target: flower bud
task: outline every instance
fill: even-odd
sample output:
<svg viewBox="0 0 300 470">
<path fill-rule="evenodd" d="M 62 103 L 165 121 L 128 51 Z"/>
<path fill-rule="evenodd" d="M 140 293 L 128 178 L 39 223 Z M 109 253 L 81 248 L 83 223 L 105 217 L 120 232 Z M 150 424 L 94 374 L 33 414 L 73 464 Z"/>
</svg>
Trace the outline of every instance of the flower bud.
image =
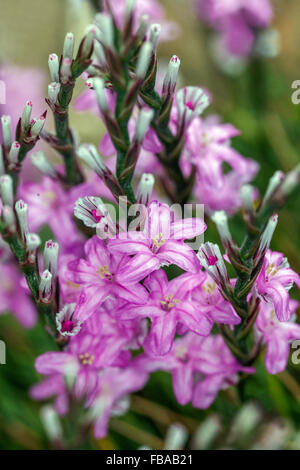
<svg viewBox="0 0 300 470">
<path fill-rule="evenodd" d="M 59 416 L 53 406 L 49 405 L 46 405 L 41 408 L 40 413 L 41 420 L 47 436 L 50 441 L 53 442 L 57 441 L 61 441 L 63 435 L 63 431 Z"/>
<path fill-rule="evenodd" d="M 2 147 L 0 144 L 0 176 L 4 175 L 5 173 L 5 167 L 3 153 Z"/>
<path fill-rule="evenodd" d="M 51 81 L 54 82 L 59 82 L 59 60 L 57 55 L 53 53 L 49 55 L 48 64 L 50 73 Z"/>
<path fill-rule="evenodd" d="M 58 270 L 57 268 L 58 260 L 59 244 L 50 240 L 48 240 L 45 244 L 44 252 L 43 254 L 44 270 L 48 270 L 54 278 L 56 278 Z"/>
<path fill-rule="evenodd" d="M 153 190 L 154 185 L 155 183 L 155 179 L 153 175 L 154 174 L 150 174 L 144 173 L 141 177 L 137 192 L 137 202 L 141 204 L 147 205 L 150 201 Z"/>
<path fill-rule="evenodd" d="M 139 22 L 138 28 L 136 34 L 137 38 L 141 40 L 143 40 L 146 34 L 147 30 L 149 26 L 149 15 L 145 14 L 140 17 Z"/>
<path fill-rule="evenodd" d="M 35 264 L 38 249 L 41 244 L 41 240 L 38 234 L 34 233 L 28 233 L 26 237 L 26 245 L 28 260 L 31 264 Z"/>
<path fill-rule="evenodd" d="M 9 153 L 8 157 L 9 163 L 13 164 L 17 164 L 18 162 L 18 157 L 20 149 L 20 143 L 16 141 L 12 143 Z"/>
<path fill-rule="evenodd" d="M 230 285 L 229 279 L 225 264 L 218 245 L 210 242 L 205 242 L 207 243 L 202 244 L 197 255 L 199 259 L 201 264 L 204 268 L 214 280 L 219 287 L 224 290 Z"/>
<path fill-rule="evenodd" d="M 61 87 L 60 83 L 56 82 L 53 82 L 48 85 L 48 95 L 49 101 L 53 104 L 55 104 L 57 101 L 58 95 Z"/>
<path fill-rule="evenodd" d="M 265 195 L 263 199 L 261 207 L 265 207 L 268 202 L 269 202 L 273 195 L 276 190 L 283 181 L 284 179 L 284 173 L 281 171 L 276 171 L 272 177 L 270 179 Z"/>
<path fill-rule="evenodd" d="M 225 247 L 229 244 L 232 244 L 232 237 L 229 229 L 228 222 L 228 218 L 224 210 L 220 211 L 215 211 L 211 218 L 216 225 L 221 239 L 223 244 Z"/>
<path fill-rule="evenodd" d="M 278 216 L 277 214 L 273 214 L 269 220 L 265 229 L 261 237 L 258 249 L 258 256 L 264 255 L 268 249 L 270 245 L 274 232 L 278 222 Z"/>
<path fill-rule="evenodd" d="M 54 179 L 58 178 L 57 177 L 57 173 L 54 167 L 47 159 L 43 152 L 39 151 L 40 152 L 33 153 L 31 156 L 31 161 L 34 166 L 41 172 L 46 175 Z"/>
<path fill-rule="evenodd" d="M 143 143 L 142 142 L 147 131 L 154 116 L 154 110 L 150 109 L 143 108 L 140 112 L 138 118 L 136 130 L 136 138 L 139 143 Z"/>
<path fill-rule="evenodd" d="M 106 170 L 106 167 L 101 158 L 95 146 L 91 144 L 83 144 L 79 147 L 78 151 L 78 155 L 80 159 L 81 159 L 87 164 L 101 177 Z"/>
<path fill-rule="evenodd" d="M 186 87 L 178 91 L 177 96 L 177 101 L 179 117 L 179 121 L 187 125 L 196 117 L 201 115 L 205 109 L 209 106 L 210 102 L 209 96 L 202 88 L 196 87 L 190 86 L 192 87 Z"/>
<path fill-rule="evenodd" d="M 108 48 L 113 50 L 114 48 L 114 32 L 112 18 L 108 14 L 102 13 L 98 13 L 95 17 L 95 24 L 99 27 L 101 34 L 101 41 L 104 46 Z"/>
<path fill-rule="evenodd" d="M 242 186 L 240 190 L 241 198 L 243 203 L 243 207 L 244 207 L 246 211 L 252 211 L 253 209 L 253 197 L 255 189 L 252 185 L 246 184 Z"/>
<path fill-rule="evenodd" d="M 71 66 L 72 62 L 67 56 L 66 58 L 64 58 L 61 64 L 60 73 L 61 82 L 64 84 L 68 83 L 72 76 Z"/>
<path fill-rule="evenodd" d="M 63 59 L 67 58 L 71 60 L 73 59 L 74 45 L 74 35 L 72 32 L 68 32 L 65 37 L 63 49 Z"/>
<path fill-rule="evenodd" d="M 161 31 L 161 25 L 159 24 L 153 24 L 150 29 L 150 41 L 152 44 L 153 50 L 155 51 L 157 47 Z"/>
<path fill-rule="evenodd" d="M 106 217 L 108 212 L 101 198 L 92 196 L 88 196 L 83 198 L 79 198 L 75 203 L 74 212 L 75 217 L 83 221 L 84 225 L 90 227 L 95 228 L 102 218 Z"/>
<path fill-rule="evenodd" d="M 25 241 L 26 237 L 29 232 L 28 225 L 28 205 L 22 200 L 18 200 L 15 205 L 15 209 L 17 216 L 20 231 L 22 240 Z"/>
<path fill-rule="evenodd" d="M 188 432 L 186 427 L 181 424 L 179 424 L 175 423 L 170 426 L 167 431 L 166 437 L 165 439 L 164 450 L 180 450 L 184 449 L 186 443 L 188 438 Z"/>
<path fill-rule="evenodd" d="M 47 111 L 45 111 L 40 117 L 35 119 L 31 121 L 32 125 L 30 132 L 32 138 L 38 137 L 43 128 L 45 124 L 46 114 L 47 116 Z"/>
<path fill-rule="evenodd" d="M 136 75 L 138 79 L 143 80 L 145 77 L 149 66 L 152 53 L 152 43 L 148 41 L 143 43 L 140 50 L 138 57 L 136 69 Z"/>
<path fill-rule="evenodd" d="M 104 113 L 108 111 L 108 105 L 105 93 L 105 87 L 104 80 L 98 77 L 93 79 L 92 84 L 94 89 L 95 89 L 97 101 L 99 106 L 100 110 Z"/>
<path fill-rule="evenodd" d="M 51 298 L 52 290 L 52 275 L 48 270 L 44 270 L 42 274 L 39 286 L 39 296 L 41 301 L 44 302 L 49 302 Z"/>
<path fill-rule="evenodd" d="M 32 107 L 32 103 L 31 101 L 27 101 L 22 114 L 21 121 L 21 127 L 23 132 L 29 127 L 31 118 Z"/>
<path fill-rule="evenodd" d="M 13 206 L 14 197 L 13 188 L 13 181 L 10 175 L 4 174 L 6 175 L 1 176 L 0 179 L 0 192 L 3 206 Z"/>
<path fill-rule="evenodd" d="M 11 206 L 4 206 L 2 210 L 2 218 L 6 229 L 11 233 L 15 233 L 16 231 L 16 223 L 15 216 L 13 210 Z"/>
<path fill-rule="evenodd" d="M 162 91 L 163 95 L 168 94 L 173 94 L 175 90 L 177 79 L 178 74 L 180 66 L 180 60 L 175 54 L 170 60 L 165 78 L 163 84 L 163 89 Z"/>
<path fill-rule="evenodd" d="M 106 59 L 104 50 L 101 44 L 97 41 L 95 41 L 94 44 L 94 50 L 97 60 L 99 61 L 100 67 L 105 67 L 106 65 Z"/>
<path fill-rule="evenodd" d="M 7 115 L 3 115 L 1 118 L 2 132 L 2 138 L 3 144 L 6 149 L 8 149 L 11 147 L 12 143 L 12 138 L 11 121 L 11 117 Z"/>
</svg>

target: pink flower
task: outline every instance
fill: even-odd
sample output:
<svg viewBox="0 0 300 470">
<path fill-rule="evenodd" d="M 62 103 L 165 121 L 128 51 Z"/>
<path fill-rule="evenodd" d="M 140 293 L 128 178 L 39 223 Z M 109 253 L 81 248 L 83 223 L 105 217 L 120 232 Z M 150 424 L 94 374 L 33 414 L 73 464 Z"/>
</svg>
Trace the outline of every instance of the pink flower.
<svg viewBox="0 0 300 470">
<path fill-rule="evenodd" d="M 37 319 L 37 315 L 35 307 L 28 294 L 27 295 L 28 290 L 23 287 L 21 282 L 23 277 L 16 264 L 11 262 L 12 263 L 0 263 L 0 313 L 10 312 L 14 314 L 21 324 L 26 328 L 30 328 L 34 326 Z"/>
<path fill-rule="evenodd" d="M 300 289 L 300 277 L 293 270 L 289 268 L 289 263 L 282 253 L 275 252 L 268 250 L 265 257 L 260 273 L 256 281 L 255 288 L 256 292 L 264 301 L 272 303 L 279 321 L 288 321 L 290 318 L 290 312 L 289 308 L 290 298 L 288 293 L 294 282 Z"/>
<path fill-rule="evenodd" d="M 74 204 L 79 197 L 87 195 L 95 190 L 91 184 L 85 183 L 74 187 L 68 191 L 64 191 L 61 184 L 45 176 L 40 183 L 24 183 L 20 189 L 20 196 L 29 205 L 29 225 L 31 231 L 39 231 L 45 224 L 49 225 L 59 243 L 61 244 L 63 250 L 82 243 L 84 239 L 79 233 L 73 220 L 73 216 Z M 99 181 L 99 188 L 101 192 L 102 183 Z"/>
<path fill-rule="evenodd" d="M 104 242 L 96 236 L 87 241 L 84 248 L 86 259 L 80 259 L 70 262 L 68 266 L 69 271 L 67 275 L 70 281 L 81 286 L 81 292 L 75 313 L 80 321 L 84 321 L 92 315 L 108 296 L 114 296 L 135 303 L 144 303 L 147 299 L 147 291 L 137 282 L 145 277 L 144 272 L 145 256 L 132 263 L 127 255 L 119 256 L 115 256 L 110 253 Z"/>
<path fill-rule="evenodd" d="M 290 341 L 293 340 L 300 339 L 300 325 L 295 323 L 292 318 L 290 321 L 279 321 L 272 305 L 261 302 L 260 311 L 257 319 L 255 325 L 258 338 L 262 338 L 266 344 L 265 366 L 270 374 L 276 374 L 282 372 L 286 367 L 288 362 L 290 347 Z M 288 312 L 290 317 L 294 313 L 298 306 L 297 302 L 293 300 L 290 300 L 288 306 Z"/>
<path fill-rule="evenodd" d="M 204 204 L 206 209 L 209 213 L 220 210 L 224 210 L 228 213 L 233 213 L 241 206 L 240 187 L 252 180 L 258 171 L 258 165 L 255 161 L 245 158 L 236 151 L 230 145 L 230 139 L 240 133 L 232 124 L 220 124 L 214 116 L 204 119 L 198 117 L 194 119 L 186 131 L 186 145 L 184 148 L 182 156 L 183 164 L 183 170 L 188 173 L 191 171 L 191 164 L 195 165 L 197 173 L 194 192 L 200 202 Z M 223 168 L 226 164 L 227 169 Z"/>
<path fill-rule="evenodd" d="M 220 32 L 226 50 L 233 55 L 242 56 L 248 56 L 252 51 L 256 30 L 268 27 L 273 16 L 271 4 L 269 0 L 227 0 L 223 1 L 215 0 L 196 0 L 196 11 L 200 17 L 210 24 L 215 29 Z"/>
<path fill-rule="evenodd" d="M 235 325 L 239 324 L 241 320 L 234 310 L 230 303 L 224 299 L 212 278 L 205 272 L 203 274 L 204 278 L 204 282 L 198 287 L 193 290 L 191 294 L 191 298 L 193 302 L 197 307 L 201 313 L 207 317 L 207 321 L 211 323 L 211 329 L 214 322 L 225 324 Z"/>
<path fill-rule="evenodd" d="M 148 207 L 148 217 L 143 231 L 136 231 L 132 230 L 114 239 L 109 240 L 109 247 L 112 252 L 117 253 L 124 253 L 135 256 L 129 264 L 135 265 L 141 259 L 148 260 L 144 267 L 144 277 L 164 265 L 174 264 L 186 271 L 195 272 L 199 271 L 199 262 L 192 248 L 185 244 L 183 240 L 193 238 L 201 234 L 206 230 L 206 226 L 203 220 L 199 218 L 182 219 L 174 222 L 172 218 L 172 214 L 168 206 L 153 200 Z"/>
<path fill-rule="evenodd" d="M 201 337 L 191 332 L 183 337 L 175 341 L 171 352 L 162 358 L 149 358 L 142 356 L 136 359 L 136 366 L 148 372 L 159 370 L 171 371 L 172 375 L 173 387 L 176 398 L 181 405 L 184 405 L 191 401 L 194 407 L 205 409 L 209 407 L 215 399 L 220 389 L 226 388 L 238 382 L 238 372 L 253 373 L 255 369 L 241 366 L 233 356 L 220 335 L 216 336 Z"/>
<path fill-rule="evenodd" d="M 149 300 L 142 306 L 127 305 L 121 308 L 120 315 L 121 320 L 140 317 L 141 318 L 149 317 L 152 320 L 150 332 L 144 344 L 144 348 L 148 354 L 156 356 L 166 355 L 172 347 L 177 326 L 182 325 L 188 330 L 190 330 L 200 335 L 209 335 L 212 325 L 205 314 L 204 316 L 196 303 L 190 300 L 189 293 L 195 288 L 201 285 L 204 280 L 202 273 L 194 274 L 184 274 L 168 282 L 167 276 L 163 270 L 159 270 L 149 276 L 144 282 L 144 284 L 150 292 Z"/>
</svg>

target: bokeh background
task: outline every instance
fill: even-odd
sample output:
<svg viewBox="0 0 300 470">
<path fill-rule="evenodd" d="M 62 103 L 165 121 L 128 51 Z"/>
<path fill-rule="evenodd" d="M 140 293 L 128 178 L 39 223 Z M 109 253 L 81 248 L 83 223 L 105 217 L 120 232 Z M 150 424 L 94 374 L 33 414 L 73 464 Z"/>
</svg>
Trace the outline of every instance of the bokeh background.
<svg viewBox="0 0 300 470">
<path fill-rule="evenodd" d="M 159 46 L 159 60 L 162 67 L 175 52 L 181 59 L 181 83 L 206 86 L 214 97 L 210 111 L 219 114 L 224 122 L 231 122 L 241 130 L 241 135 L 233 140 L 232 145 L 244 155 L 256 159 L 262 167 L 254 183 L 262 193 L 269 178 L 278 169 L 289 171 L 300 161 L 300 107 L 291 103 L 292 82 L 300 78 L 300 0 L 278 0 L 273 2 L 275 14 L 273 26 L 280 34 L 280 53 L 276 58 L 252 61 L 239 76 L 231 77 L 226 75 L 217 68 L 209 53 L 209 31 L 196 17 L 192 8 L 192 0 L 161 0 L 168 18 L 177 22 L 181 31 L 178 37 Z M 266 448 L 300 449 L 300 366 L 290 363 L 286 371 L 275 376 L 267 375 L 261 358 L 257 365 L 257 374 L 247 379 L 241 394 L 239 389 L 230 389 L 221 393 L 212 407 L 206 411 L 195 410 L 189 405 L 183 407 L 177 404 L 172 391 L 170 375 L 163 373 L 153 374 L 145 389 L 132 397 L 132 408 L 124 417 L 112 418 L 109 435 L 98 442 L 90 435 L 83 448 L 106 449 L 134 449 L 143 445 L 158 449 L 164 448 L 173 424 L 178 423 L 186 428 L 186 448 L 231 448 L 235 449 Z M 0 105 L 0 114 L 11 108 L 20 115 L 26 99 L 33 99 L 35 114 L 47 108 L 43 100 L 48 82 L 47 62 L 49 52 L 60 52 L 66 31 L 74 31 L 78 44 L 87 23 L 92 22 L 93 4 L 87 0 L 0 0 L 0 74 L 3 80 L 10 72 L 6 105 Z M 40 405 L 28 399 L 28 389 L 39 379 L 33 367 L 36 355 L 51 349 L 53 343 L 40 325 L 26 332 L 11 315 L 1 315 L 0 320 L 0 339 L 5 341 L 7 348 L 7 365 L 0 365 L 0 449 L 47 449 L 50 445 L 43 429 L 39 413 Z M 272 246 L 274 250 L 284 251 L 293 269 L 300 273 L 300 198 L 295 197 L 281 213 Z M 76 128 L 82 141 L 98 143 L 104 131 L 101 121 L 89 113 L 77 113 L 73 110 L 71 114 L 72 127 Z M 243 235 L 240 216 L 236 215 L 232 221 L 233 232 L 239 241 Z M 217 241 L 217 236 L 213 227 L 209 226 L 206 238 Z M 83 90 L 83 83 L 78 84 L 76 94 Z"/>
</svg>

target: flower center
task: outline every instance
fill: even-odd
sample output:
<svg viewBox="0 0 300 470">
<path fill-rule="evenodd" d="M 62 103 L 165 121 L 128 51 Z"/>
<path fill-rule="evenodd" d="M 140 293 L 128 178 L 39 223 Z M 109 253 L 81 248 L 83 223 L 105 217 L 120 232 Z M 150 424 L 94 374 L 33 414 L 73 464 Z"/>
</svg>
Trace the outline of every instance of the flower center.
<svg viewBox="0 0 300 470">
<path fill-rule="evenodd" d="M 163 237 L 163 235 L 164 234 L 160 233 L 153 239 L 153 245 L 158 249 L 162 246 L 164 245 L 165 241 Z"/>
<path fill-rule="evenodd" d="M 163 307 L 164 310 L 169 310 L 175 306 L 175 304 L 181 303 L 180 302 L 180 300 L 176 299 L 174 299 L 174 294 L 170 294 L 169 296 L 165 296 L 163 301 L 162 299 L 160 302 Z"/>
<path fill-rule="evenodd" d="M 266 274 L 272 276 L 273 276 L 278 272 L 280 268 L 275 266 L 275 264 L 273 263 L 271 264 L 269 264 L 266 270 Z"/>
<path fill-rule="evenodd" d="M 96 209 L 94 209 L 91 211 L 94 218 L 97 223 L 100 222 L 103 217 L 104 217 L 103 214 L 99 213 L 101 212 Z"/>
<path fill-rule="evenodd" d="M 100 277 L 102 279 L 107 279 L 111 280 L 112 276 L 112 275 L 108 269 L 108 267 L 107 266 L 103 266 L 99 268 L 98 267 L 97 273 Z"/>
<path fill-rule="evenodd" d="M 73 329 L 74 325 L 73 321 L 69 320 L 62 322 L 61 331 L 64 332 L 71 332 Z"/>
<path fill-rule="evenodd" d="M 218 261 L 216 257 L 212 255 L 210 257 L 209 255 L 207 262 L 208 260 L 208 265 L 210 266 L 214 266 L 217 262 Z"/>
<path fill-rule="evenodd" d="M 211 283 L 207 282 L 204 286 L 204 283 L 202 286 L 202 290 L 206 293 L 207 291 L 210 295 L 211 294 L 215 291 L 216 285 L 216 283 L 215 282 Z"/>
<path fill-rule="evenodd" d="M 84 353 L 79 355 L 79 360 L 82 365 L 87 365 L 91 366 L 92 365 L 95 358 L 95 356 L 88 353 Z"/>
<path fill-rule="evenodd" d="M 186 347 L 184 346 L 180 346 L 175 350 L 175 354 L 177 358 L 183 362 L 187 362 L 188 358 L 188 352 Z"/>
<path fill-rule="evenodd" d="M 56 200 L 57 198 L 55 192 L 51 191 L 47 191 L 42 194 L 42 198 L 46 206 L 53 204 Z"/>
<path fill-rule="evenodd" d="M 185 103 L 186 107 L 193 111 L 195 110 L 195 107 L 193 102 L 191 101 L 189 101 Z"/>
</svg>

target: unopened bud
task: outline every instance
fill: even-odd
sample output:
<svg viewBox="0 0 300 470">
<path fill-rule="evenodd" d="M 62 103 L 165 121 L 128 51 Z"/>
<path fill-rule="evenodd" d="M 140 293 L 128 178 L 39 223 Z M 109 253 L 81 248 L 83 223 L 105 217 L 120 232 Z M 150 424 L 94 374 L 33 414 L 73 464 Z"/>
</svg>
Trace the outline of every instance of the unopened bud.
<svg viewBox="0 0 300 470">
<path fill-rule="evenodd" d="M 79 198 L 75 203 L 74 212 L 75 217 L 83 221 L 84 225 L 90 227 L 95 228 L 102 218 L 107 216 L 108 212 L 101 198 L 93 196 L 88 196 L 83 198 Z"/>
<path fill-rule="evenodd" d="M 99 28 L 101 32 L 101 42 L 108 48 L 113 50 L 114 48 L 114 32 L 112 18 L 108 14 L 102 13 L 98 13 L 95 17 L 95 23 Z"/>
<path fill-rule="evenodd" d="M 32 107 L 32 103 L 31 101 L 27 101 L 24 108 L 22 115 L 21 121 L 21 125 L 22 131 L 23 131 L 29 127 L 31 118 Z"/>
<path fill-rule="evenodd" d="M 28 205 L 22 200 L 18 200 L 15 205 L 15 209 L 17 216 L 20 231 L 22 240 L 25 241 L 26 237 L 29 232 L 28 225 Z"/>
<path fill-rule="evenodd" d="M 147 30 L 149 26 L 149 15 L 145 14 L 141 16 L 139 20 L 139 23 L 136 35 L 140 40 L 143 40 L 146 34 Z"/>
<path fill-rule="evenodd" d="M 5 227 L 9 232 L 14 233 L 16 232 L 16 222 L 14 212 L 11 206 L 4 206 L 2 210 L 2 217 Z"/>
<path fill-rule="evenodd" d="M 152 44 L 153 50 L 155 51 L 157 47 L 161 31 L 161 25 L 159 24 L 154 24 L 151 26 L 150 33 L 150 41 Z"/>
<path fill-rule="evenodd" d="M 169 93 L 174 93 L 176 85 L 177 79 L 178 74 L 180 66 L 180 60 L 175 54 L 170 60 L 165 78 L 163 84 L 163 94 Z"/>
<path fill-rule="evenodd" d="M 64 58 L 61 65 L 60 72 L 61 82 L 64 84 L 68 83 L 68 81 L 72 78 L 72 74 L 71 67 L 72 61 L 68 58 Z"/>
<path fill-rule="evenodd" d="M 38 249 L 41 244 L 41 240 L 38 234 L 34 233 L 28 233 L 26 237 L 26 246 L 28 259 L 31 264 L 35 264 Z"/>
<path fill-rule="evenodd" d="M 14 197 L 13 188 L 13 181 L 10 175 L 4 174 L 6 175 L 1 176 L 0 179 L 0 192 L 3 206 L 13 206 Z"/>
<path fill-rule="evenodd" d="M 4 175 L 5 173 L 5 167 L 3 154 L 2 147 L 0 144 L 0 176 Z"/>
<path fill-rule="evenodd" d="M 240 190 L 241 198 L 243 203 L 243 207 L 244 207 L 246 211 L 252 211 L 253 209 L 253 196 L 255 189 L 252 185 L 246 184 L 242 186 Z"/>
<path fill-rule="evenodd" d="M 20 149 L 20 143 L 16 141 L 12 143 L 9 153 L 8 158 L 8 159 L 11 164 L 17 164 L 18 162 L 18 157 Z"/>
<path fill-rule="evenodd" d="M 2 139 L 4 147 L 8 149 L 11 147 L 12 143 L 12 138 L 11 121 L 11 117 L 7 115 L 3 115 L 1 118 L 2 132 Z"/>
<path fill-rule="evenodd" d="M 140 143 L 142 142 L 147 131 L 154 116 L 154 110 L 150 109 L 143 108 L 140 112 L 138 118 L 136 130 L 136 137 L 138 142 Z"/>
<path fill-rule="evenodd" d="M 49 302 L 51 298 L 52 290 L 52 275 L 48 270 L 44 270 L 42 274 L 39 286 L 39 293 L 40 299 L 44 302 Z"/>
<path fill-rule="evenodd" d="M 50 73 L 51 81 L 54 82 L 59 82 L 59 60 L 57 55 L 53 53 L 49 55 L 48 64 Z"/>
<path fill-rule="evenodd" d="M 41 420 L 43 424 L 48 439 L 52 442 L 60 441 L 63 435 L 63 431 L 59 416 L 53 406 L 49 405 L 46 405 L 41 408 L 40 412 Z"/>
<path fill-rule="evenodd" d="M 216 225 L 221 239 L 224 245 L 225 246 L 232 241 L 232 237 L 229 229 L 228 222 L 228 218 L 224 210 L 220 211 L 215 211 L 211 218 Z"/>
<path fill-rule="evenodd" d="M 267 250 L 269 247 L 276 227 L 278 222 L 278 216 L 277 214 L 273 214 L 269 220 L 265 229 L 261 237 L 260 243 L 259 245 L 258 252 L 259 254 L 263 253 L 264 254 Z"/>
<path fill-rule="evenodd" d="M 74 45 L 74 34 L 71 32 L 70 32 L 66 34 L 64 42 L 63 51 L 63 59 L 68 58 L 71 60 L 73 59 Z"/>
<path fill-rule="evenodd" d="M 153 175 L 154 174 L 150 174 L 144 173 L 141 178 L 138 188 L 137 193 L 137 202 L 144 205 L 148 205 L 150 201 L 154 186 L 155 182 L 155 179 Z"/>
<path fill-rule="evenodd" d="M 140 50 L 138 57 L 136 69 L 136 76 L 142 81 L 145 77 L 149 66 L 152 53 L 152 43 L 148 41 L 143 43 Z"/>
<path fill-rule="evenodd" d="M 43 254 L 44 269 L 50 271 L 54 279 L 55 278 L 56 278 L 58 270 L 57 269 L 58 260 L 59 244 L 50 240 L 45 243 L 44 253 Z"/>
<path fill-rule="evenodd" d="M 106 64 L 106 59 L 104 50 L 101 44 L 97 41 L 95 41 L 94 44 L 94 51 L 97 58 L 101 67 L 104 67 Z"/>
<path fill-rule="evenodd" d="M 265 206 L 272 197 L 274 193 L 281 183 L 283 182 L 284 178 L 284 173 L 281 171 L 276 171 L 272 177 L 270 178 L 269 182 L 264 198 L 263 197 L 262 207 L 266 207 Z"/>
<path fill-rule="evenodd" d="M 186 427 L 181 424 L 179 424 L 175 423 L 170 426 L 167 431 L 166 437 L 165 439 L 164 450 L 180 450 L 184 449 L 186 443 L 188 438 L 188 432 Z"/>
<path fill-rule="evenodd" d="M 31 137 L 38 137 L 44 126 L 47 112 L 45 111 L 40 117 L 33 120 L 32 121 L 32 126 L 30 131 L 31 135 Z"/>
<path fill-rule="evenodd" d="M 56 82 L 53 82 L 48 85 L 48 95 L 49 101 L 53 104 L 55 104 L 57 101 L 58 95 L 61 87 L 60 83 Z"/>
<path fill-rule="evenodd" d="M 31 160 L 32 164 L 44 174 L 54 179 L 56 179 L 57 175 L 57 173 L 54 167 L 47 159 L 43 152 L 39 151 L 40 152 L 33 153 L 31 156 Z"/>
<path fill-rule="evenodd" d="M 105 93 L 105 87 L 104 80 L 100 78 L 96 77 L 98 78 L 94 78 L 92 83 L 96 93 L 96 95 L 97 101 L 100 109 L 104 114 L 108 109 L 108 105 Z"/>
<path fill-rule="evenodd" d="M 83 144 L 79 147 L 78 151 L 78 155 L 80 159 L 81 159 L 93 169 L 99 176 L 103 175 L 103 173 L 106 169 L 106 167 L 101 158 L 95 146 L 91 144 Z"/>
</svg>

